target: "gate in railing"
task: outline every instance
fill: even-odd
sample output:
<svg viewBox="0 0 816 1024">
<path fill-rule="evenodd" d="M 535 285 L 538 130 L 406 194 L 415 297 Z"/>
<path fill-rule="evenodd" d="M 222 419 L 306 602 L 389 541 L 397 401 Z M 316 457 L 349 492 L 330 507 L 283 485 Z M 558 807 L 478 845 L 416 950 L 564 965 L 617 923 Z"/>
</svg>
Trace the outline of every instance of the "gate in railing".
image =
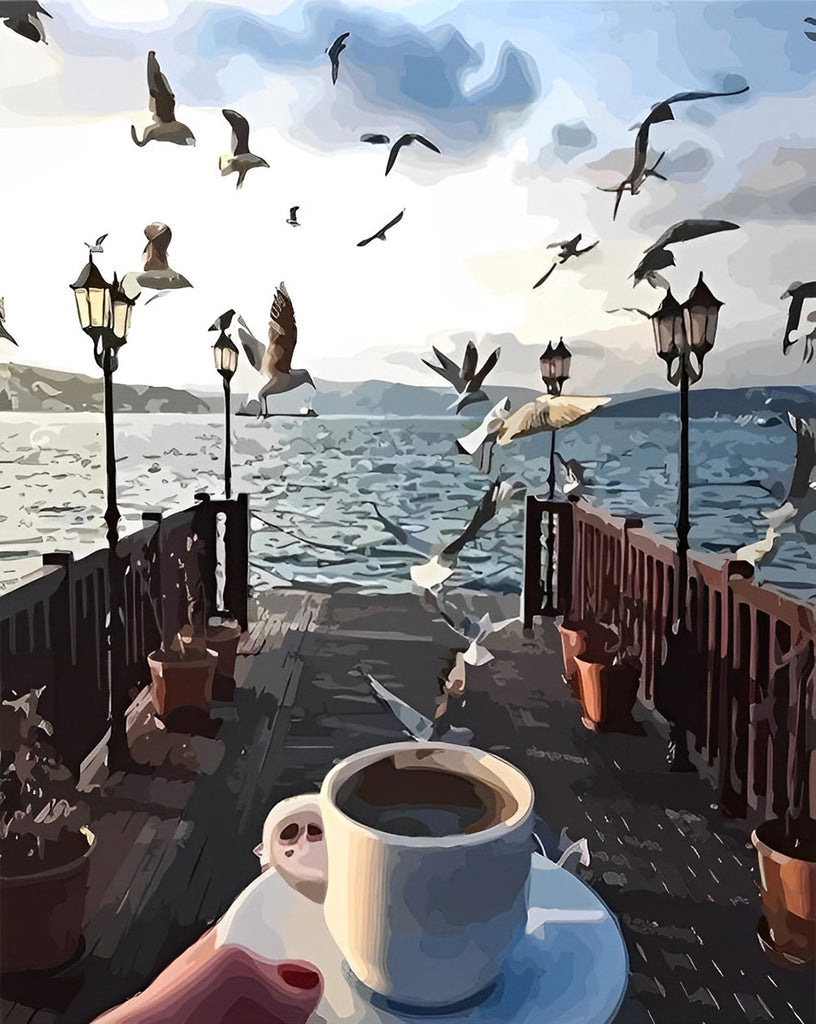
<svg viewBox="0 0 816 1024">
<path fill-rule="evenodd" d="M 672 631 L 676 608 L 677 554 L 671 542 L 642 527 L 640 521 L 613 516 L 582 502 L 549 502 L 528 496 L 525 553 L 524 624 L 529 626 L 537 615 L 559 614 L 590 629 L 599 624 L 612 625 L 624 644 L 636 652 L 641 662 L 640 701 L 688 730 L 700 755 L 717 770 L 722 808 L 734 816 L 778 817 L 795 803 L 793 765 L 814 758 L 812 737 L 816 734 L 816 614 L 813 607 L 755 582 L 751 565 L 735 558 L 690 552 L 686 622 L 690 642 L 683 648 L 682 687 L 675 666 L 667 663 L 668 652 L 677 650 Z M 556 519 L 552 548 L 558 590 L 548 590 L 542 529 L 546 516 Z"/>
<path fill-rule="evenodd" d="M 113 561 L 105 548 L 76 560 L 71 553 L 61 552 L 43 555 L 43 566 L 13 589 L 0 593 L 0 686 L 4 701 L 44 686 L 38 710 L 54 726 L 54 743 L 66 764 L 76 772 L 84 759 L 105 739 L 115 717 L 123 715 L 135 692 L 151 680 L 146 655 L 159 646 L 164 625 L 170 633 L 187 622 L 184 561 L 192 554 L 198 559 L 197 576 L 201 579 L 205 615 L 226 612 L 247 628 L 249 521 L 247 496 L 242 494 L 235 501 L 202 501 L 195 506 L 166 516 L 156 512 L 144 515 L 145 528 L 119 539 Z M 108 659 L 111 565 L 120 576 L 121 629 L 110 634 L 115 644 Z M 225 520 L 223 558 L 216 559 L 217 520 L 221 514 Z M 223 585 L 223 608 L 217 608 L 216 598 L 219 576 Z M 188 546 L 188 539 L 196 535 L 204 543 Z"/>
</svg>

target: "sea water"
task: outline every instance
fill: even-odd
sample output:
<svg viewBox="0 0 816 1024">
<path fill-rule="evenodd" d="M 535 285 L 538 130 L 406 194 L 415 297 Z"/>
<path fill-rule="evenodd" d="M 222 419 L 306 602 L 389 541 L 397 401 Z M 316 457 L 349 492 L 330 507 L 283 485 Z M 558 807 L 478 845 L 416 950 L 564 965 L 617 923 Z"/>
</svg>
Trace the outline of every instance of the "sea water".
<svg viewBox="0 0 816 1024">
<path fill-rule="evenodd" d="M 525 485 L 530 493 L 546 493 L 550 438 L 546 433 L 495 450 L 490 477 L 478 471 L 454 443 L 480 420 L 480 407 L 471 418 L 418 419 L 317 417 L 233 418 L 232 491 L 250 494 L 252 582 L 261 588 L 289 583 L 354 584 L 374 593 L 411 590 L 410 568 L 462 532 L 490 484 L 499 476 Z M 78 557 L 104 543 L 105 482 L 102 417 L 97 414 L 0 413 L 0 585 L 8 586 L 38 565 L 41 552 L 72 549 Z M 764 537 L 768 523 L 764 515 L 780 506 L 791 477 L 797 440 L 786 422 L 764 424 L 759 416 L 694 420 L 691 426 L 691 546 L 704 551 L 731 551 Z M 585 498 L 615 513 L 640 517 L 646 525 L 671 539 L 677 512 L 678 426 L 676 416 L 657 419 L 595 418 L 557 435 L 558 452 L 586 467 Z M 118 500 L 126 532 L 140 528 L 142 511 L 191 505 L 198 490 L 223 493 L 223 417 L 119 414 L 116 418 Z M 524 504 L 522 496 L 496 516 L 461 553 L 450 585 L 499 592 L 520 592 L 522 576 Z M 807 600 L 816 597 L 816 535 L 798 527 L 783 534 L 772 557 L 756 575 Z M 405 532 L 400 541 L 378 520 L 376 509 Z"/>
</svg>

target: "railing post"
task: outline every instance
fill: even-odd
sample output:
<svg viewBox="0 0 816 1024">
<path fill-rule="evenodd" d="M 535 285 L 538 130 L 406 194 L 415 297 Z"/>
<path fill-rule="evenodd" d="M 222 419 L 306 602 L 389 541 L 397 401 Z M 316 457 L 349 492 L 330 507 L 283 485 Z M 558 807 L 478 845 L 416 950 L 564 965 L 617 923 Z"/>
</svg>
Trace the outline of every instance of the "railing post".
<svg viewBox="0 0 816 1024">
<path fill-rule="evenodd" d="M 76 741 L 77 732 L 72 727 L 72 719 L 76 713 L 77 695 L 74 691 L 74 670 L 76 663 L 76 625 L 74 599 L 73 565 L 74 557 L 71 552 L 58 551 L 42 554 L 43 566 L 54 566 L 61 570 L 62 574 L 58 587 L 48 600 L 48 631 L 49 647 L 53 660 L 53 668 L 50 679 L 41 681 L 47 686 L 46 695 L 50 699 L 43 705 L 48 708 L 47 716 L 54 730 L 53 741 L 65 764 L 75 775 L 79 774 L 80 765 L 88 750 L 78 748 Z"/>
<path fill-rule="evenodd" d="M 568 501 L 563 507 L 558 517 L 557 538 L 557 576 L 558 610 L 565 618 L 569 618 L 572 610 L 574 547 L 574 503 Z"/>
<path fill-rule="evenodd" d="M 228 505 L 224 539 L 225 555 L 225 564 L 224 601 L 225 609 L 241 626 L 244 631 L 248 628 L 249 547 L 250 534 L 248 494 L 241 493 Z"/>
<path fill-rule="evenodd" d="M 542 602 L 541 574 L 542 560 L 541 528 L 543 511 L 540 499 L 533 495 L 528 495 L 526 499 L 525 529 L 522 610 L 523 628 L 528 629 L 532 628 L 534 617 L 540 614 Z"/>
<path fill-rule="evenodd" d="M 197 492 L 195 496 L 199 504 L 193 512 L 192 529 L 201 542 L 197 545 L 198 573 L 203 589 L 205 622 L 219 611 L 217 604 L 217 540 L 216 517 L 208 492 Z"/>
</svg>

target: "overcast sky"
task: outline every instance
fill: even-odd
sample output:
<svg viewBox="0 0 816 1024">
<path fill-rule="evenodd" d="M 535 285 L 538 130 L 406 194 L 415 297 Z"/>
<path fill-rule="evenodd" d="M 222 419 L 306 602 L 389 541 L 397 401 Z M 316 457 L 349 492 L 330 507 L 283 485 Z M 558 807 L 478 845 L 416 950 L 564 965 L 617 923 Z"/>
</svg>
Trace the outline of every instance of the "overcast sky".
<svg viewBox="0 0 816 1024">
<path fill-rule="evenodd" d="M 96 374 L 89 343 L 78 327 L 70 285 L 87 259 L 84 242 L 109 232 L 99 264 L 108 277 L 140 269 L 145 224 L 161 220 L 171 226 L 170 264 L 195 286 L 137 306 L 117 379 L 136 383 L 217 387 L 207 327 L 230 306 L 264 339 L 273 287 L 284 279 L 295 305 L 300 334 L 294 365 L 335 380 L 386 379 L 439 384 L 420 361 L 433 343 L 454 355 L 471 336 L 485 353 L 498 339 L 504 353 L 491 382 L 538 386 L 538 355 L 547 341 L 562 335 L 574 351 L 572 392 L 633 391 L 665 380 L 648 323 L 636 314 L 607 314 L 615 306 L 657 307 L 663 292 L 629 279 L 640 255 L 669 225 L 686 217 L 725 217 L 741 228 L 675 247 L 677 266 L 665 275 L 683 300 L 701 271 L 723 305 L 716 347 L 706 361 L 706 384 L 816 383 L 816 363 L 803 367 L 798 350 L 780 355 L 788 301 L 779 298 L 794 280 L 811 280 L 816 259 L 816 44 L 805 37 L 803 18 L 816 14 L 812 3 L 471 2 L 361 3 L 147 0 L 44 0 L 49 45 L 37 45 L 0 26 L 0 135 L 4 249 L 0 278 L 8 328 L 21 345 L 18 351 L 0 340 L 0 358 Z M 679 91 L 733 88 L 749 83 L 744 95 L 675 105 L 675 121 L 654 126 L 651 147 L 669 181 L 648 179 L 638 196 L 625 195 L 613 223 L 614 196 L 598 188 L 616 184 L 630 167 L 636 126 L 655 103 Z M 149 122 L 145 64 L 153 48 L 176 95 L 176 113 L 197 135 L 195 149 L 154 142 L 137 149 L 129 134 Z M 250 147 L 272 166 L 250 172 L 241 191 L 217 169 L 231 138 L 221 107 L 235 108 L 250 119 Z M 406 147 L 386 179 L 387 148 L 359 142 L 362 132 L 422 132 L 443 151 Z M 531 289 L 553 260 L 547 245 L 579 233 L 597 248 L 559 268 L 541 288 Z M 342 31 L 350 32 L 335 87 L 325 49 Z M 405 216 L 384 242 L 355 246 L 404 208 Z M 236 385 L 253 388 L 253 373 L 245 365 Z M 300 205 L 298 229 L 285 223 L 291 205 Z"/>
</svg>

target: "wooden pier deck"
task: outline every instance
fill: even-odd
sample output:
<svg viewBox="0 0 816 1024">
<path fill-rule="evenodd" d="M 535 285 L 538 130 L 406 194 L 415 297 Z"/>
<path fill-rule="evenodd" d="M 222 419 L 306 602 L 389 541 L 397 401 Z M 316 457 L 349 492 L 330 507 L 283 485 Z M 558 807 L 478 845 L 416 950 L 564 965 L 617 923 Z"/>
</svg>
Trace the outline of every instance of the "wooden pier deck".
<svg viewBox="0 0 816 1024">
<path fill-rule="evenodd" d="M 90 795 L 100 850 L 93 859 L 84 948 L 78 960 L 50 979 L 11 979 L 4 984 L 2 1019 L 13 1024 L 85 1024 L 104 1009 L 145 987 L 158 971 L 213 923 L 259 870 L 253 853 L 267 809 L 281 798 L 316 787 L 332 762 L 366 746 L 401 738 L 399 724 L 371 695 L 355 668 L 359 663 L 418 709 L 431 717 L 439 685 L 463 644 L 441 618 L 412 596 L 369 597 L 350 591 L 285 590 L 268 592 L 258 603 L 238 661 L 235 700 L 212 709 L 224 721 L 215 739 L 178 740 L 169 762 L 154 776 L 113 777 Z M 529 775 L 538 793 L 537 811 L 550 828 L 544 842 L 554 854 L 562 828 L 571 840 L 587 836 L 593 858 L 589 867 L 577 869 L 619 916 L 630 957 L 630 991 L 617 1019 L 620 1024 L 690 1024 L 777 1021 L 809 1023 L 816 1012 L 812 978 L 771 967 L 759 947 L 755 930 L 760 911 L 755 858 L 744 822 L 726 820 L 712 805 L 715 792 L 700 777 L 667 773 L 663 737 L 649 720 L 643 736 L 592 735 L 581 726 L 579 706 L 563 684 L 555 628 L 547 621 L 525 636 L 519 624 L 490 639 L 495 660 L 467 672 L 466 701 L 451 707 L 454 722 L 474 729 L 474 744 L 507 757 Z M 145 710 L 136 706 L 133 725 Z"/>
</svg>

